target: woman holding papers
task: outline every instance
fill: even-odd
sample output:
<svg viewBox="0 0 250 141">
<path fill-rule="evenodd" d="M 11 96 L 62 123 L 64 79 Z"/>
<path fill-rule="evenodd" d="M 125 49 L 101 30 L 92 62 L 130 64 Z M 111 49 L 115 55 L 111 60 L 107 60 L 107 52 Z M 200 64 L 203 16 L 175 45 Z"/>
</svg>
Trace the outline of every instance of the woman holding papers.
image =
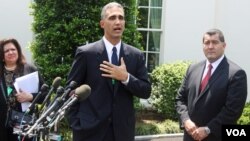
<svg viewBox="0 0 250 141">
<path fill-rule="evenodd" d="M 13 134 L 13 127 L 9 124 L 9 120 L 10 118 L 8 112 L 10 110 L 14 110 L 19 112 L 23 112 L 24 110 L 21 105 L 25 102 L 31 102 L 34 98 L 36 95 L 36 93 L 30 93 L 23 90 L 22 89 L 16 90 L 14 86 L 15 79 L 19 77 L 24 76 L 33 72 L 37 71 L 36 67 L 26 63 L 24 55 L 22 54 L 21 47 L 16 39 L 10 38 L 11 39 L 6 39 L 0 40 L 0 136 L 0 140 L 7 141 L 17 141 L 18 139 L 16 134 Z M 39 74 L 38 86 L 39 84 L 38 89 L 40 88 L 43 83 L 43 79 L 42 79 Z M 27 84 L 25 85 L 29 85 L 31 84 Z M 27 141 L 26 138 L 25 141 Z"/>
</svg>

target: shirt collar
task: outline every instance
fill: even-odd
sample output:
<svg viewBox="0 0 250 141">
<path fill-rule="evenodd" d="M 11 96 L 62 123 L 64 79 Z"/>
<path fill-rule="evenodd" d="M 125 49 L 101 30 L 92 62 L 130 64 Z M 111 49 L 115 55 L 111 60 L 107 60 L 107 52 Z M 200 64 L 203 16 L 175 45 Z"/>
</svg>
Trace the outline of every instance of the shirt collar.
<svg viewBox="0 0 250 141">
<path fill-rule="evenodd" d="M 108 53 L 112 53 L 112 50 L 114 46 L 117 48 L 117 53 L 119 57 L 121 45 L 121 39 L 116 45 L 112 45 L 105 37 L 106 36 L 103 36 L 103 40 L 107 51 Z"/>
<path fill-rule="evenodd" d="M 208 68 L 208 65 L 211 64 L 213 66 L 213 70 L 212 68 L 213 72 L 218 66 L 225 56 L 226 55 L 222 55 L 220 58 L 215 61 L 216 62 L 211 63 L 207 60 L 206 63 L 206 68 Z"/>
</svg>

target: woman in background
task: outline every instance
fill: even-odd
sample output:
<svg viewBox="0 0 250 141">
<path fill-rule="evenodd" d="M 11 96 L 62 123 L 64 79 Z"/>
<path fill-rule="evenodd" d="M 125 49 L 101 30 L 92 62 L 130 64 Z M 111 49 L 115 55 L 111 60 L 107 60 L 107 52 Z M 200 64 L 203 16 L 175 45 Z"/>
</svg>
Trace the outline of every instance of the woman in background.
<svg viewBox="0 0 250 141">
<path fill-rule="evenodd" d="M 13 133 L 13 127 L 11 127 L 8 123 L 8 110 L 11 109 L 21 112 L 22 112 L 22 110 L 21 103 L 26 102 L 31 102 L 37 94 L 33 93 L 29 93 L 24 91 L 17 92 L 14 87 L 14 83 L 16 78 L 20 77 L 33 72 L 37 71 L 36 67 L 32 65 L 27 63 L 23 54 L 22 53 L 21 47 L 17 40 L 12 38 L 8 39 L 6 39 L 0 40 L 0 136 L 1 140 L 6 141 L 18 141 L 18 135 L 14 134 Z M 43 85 L 43 80 L 39 74 L 39 84 L 38 88 L 41 88 L 42 83 Z M 25 139 L 25 141 L 29 140 Z"/>
</svg>

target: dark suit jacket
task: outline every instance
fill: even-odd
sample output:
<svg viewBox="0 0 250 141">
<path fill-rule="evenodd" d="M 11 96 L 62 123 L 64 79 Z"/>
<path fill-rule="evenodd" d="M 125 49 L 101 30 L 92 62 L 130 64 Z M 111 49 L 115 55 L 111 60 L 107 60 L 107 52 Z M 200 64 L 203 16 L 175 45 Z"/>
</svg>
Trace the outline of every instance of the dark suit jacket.
<svg viewBox="0 0 250 141">
<path fill-rule="evenodd" d="M 116 81 L 115 85 L 112 85 L 112 81 L 110 78 L 102 77 L 101 74 L 103 73 L 100 69 L 100 65 L 104 60 L 108 61 L 108 56 L 103 40 L 98 41 L 78 48 L 76 52 L 75 59 L 68 77 L 67 84 L 68 84 L 72 81 L 76 81 L 78 85 L 86 84 L 90 86 L 91 90 L 90 96 L 85 100 L 71 107 L 71 109 L 67 116 L 70 124 L 74 132 L 82 131 L 81 133 L 86 135 L 86 140 L 91 141 L 101 141 L 106 132 L 111 120 L 114 128 L 115 139 L 118 141 L 130 141 L 134 140 L 135 116 L 133 105 L 133 96 L 136 96 L 140 98 L 149 98 L 151 91 L 151 85 L 148 79 L 144 56 L 139 50 L 122 42 L 119 59 L 123 56 L 127 70 L 130 74 L 129 82 L 126 86 L 119 81 Z"/>
<path fill-rule="evenodd" d="M 221 126 L 224 124 L 235 124 L 242 113 L 246 99 L 247 95 L 247 77 L 245 71 L 237 65 L 231 61 L 230 61 L 225 56 L 212 75 L 204 91 L 199 94 L 199 87 L 201 82 L 202 76 L 205 66 L 205 61 L 195 64 L 191 65 L 188 69 L 186 75 L 182 84 L 178 92 L 176 99 L 176 108 L 180 118 L 181 125 L 183 121 L 190 118 L 198 127 L 204 126 L 208 126 L 212 133 L 206 138 L 206 141 L 217 141 L 221 140 Z M 185 131 L 184 137 L 184 141 L 191 141 L 193 140 Z"/>
<path fill-rule="evenodd" d="M 11 139 L 7 139 L 8 133 L 9 132 L 13 133 L 12 129 L 10 129 L 6 127 L 7 121 L 7 108 L 8 110 L 7 103 L 7 88 L 5 82 L 4 75 L 0 76 L 0 116 L 0 134 L 1 140 L 8 141 Z M 25 64 L 21 70 L 20 71 L 21 76 L 32 73 L 33 72 L 37 71 L 37 68 L 34 66 L 29 64 Z M 43 78 L 41 76 L 39 72 L 39 89 L 44 82 Z M 33 100 L 37 94 L 38 93 L 33 93 Z M 20 103 L 16 105 L 19 106 L 21 112 L 21 105 Z M 1 71 L 3 71 L 2 69 Z"/>
</svg>

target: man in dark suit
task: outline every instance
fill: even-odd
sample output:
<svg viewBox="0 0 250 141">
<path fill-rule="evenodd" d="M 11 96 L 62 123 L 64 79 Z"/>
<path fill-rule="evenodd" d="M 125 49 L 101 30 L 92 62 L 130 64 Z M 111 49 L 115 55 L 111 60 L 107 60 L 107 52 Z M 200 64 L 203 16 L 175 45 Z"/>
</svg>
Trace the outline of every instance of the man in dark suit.
<svg viewBox="0 0 250 141">
<path fill-rule="evenodd" d="M 121 41 L 122 34 L 125 28 L 124 11 L 123 7 L 119 4 L 115 2 L 111 2 L 102 8 L 100 25 L 104 30 L 104 35 L 102 39 L 96 42 L 88 44 L 77 49 L 74 61 L 68 77 L 67 84 L 74 80 L 79 85 L 86 84 L 91 87 L 91 94 L 87 99 L 72 106 L 70 111 L 67 116 L 70 125 L 73 131 L 73 141 L 133 141 L 135 132 L 135 113 L 133 105 L 133 96 L 136 96 L 140 98 L 149 98 L 151 91 L 151 86 L 145 65 L 145 59 L 143 53 L 139 50 Z M 117 58 L 116 62 L 111 62 Z M 114 46 L 116 50 L 113 49 Z"/>
<path fill-rule="evenodd" d="M 181 127 L 184 128 L 184 141 L 204 140 L 205 141 L 221 141 L 221 126 L 227 124 L 235 124 L 242 113 L 247 95 L 247 77 L 245 71 L 237 65 L 225 57 L 224 52 L 226 45 L 223 33 L 217 29 L 211 29 L 206 32 L 203 37 L 203 50 L 207 59 L 198 63 L 190 65 L 187 71 L 182 84 L 178 92 L 176 99 L 176 110 L 179 115 Z M 200 83 L 204 83 L 205 79 L 208 81 L 206 85 Z M 207 67 L 211 65 L 211 70 Z M 210 73 L 210 77 L 205 75 Z"/>
</svg>

